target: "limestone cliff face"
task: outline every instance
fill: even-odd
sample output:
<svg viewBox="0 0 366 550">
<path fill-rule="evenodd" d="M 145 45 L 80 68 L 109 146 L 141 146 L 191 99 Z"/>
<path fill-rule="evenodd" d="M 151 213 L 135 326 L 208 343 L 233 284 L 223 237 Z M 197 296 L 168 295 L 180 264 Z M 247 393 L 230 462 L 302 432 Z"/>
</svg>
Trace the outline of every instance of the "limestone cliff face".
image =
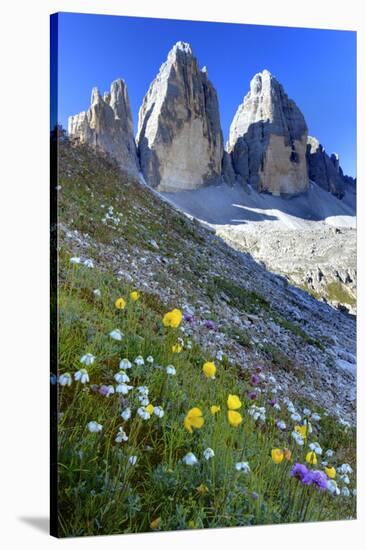
<svg viewBox="0 0 366 550">
<path fill-rule="evenodd" d="M 215 89 L 209 80 L 206 69 L 200 69 L 189 45 L 179 41 L 169 53 L 167 60 L 161 67 L 157 76 L 150 86 L 140 109 L 137 139 L 141 170 L 148 184 L 160 191 L 177 191 L 197 188 L 220 179 L 222 170 L 223 144 L 217 96 Z"/>
<path fill-rule="evenodd" d="M 235 172 L 239 175 L 242 180 L 248 182 L 260 191 L 266 191 L 276 195 L 293 195 L 305 191 L 308 187 L 308 178 L 306 160 L 307 132 L 307 125 L 301 112 L 293 100 L 289 99 L 282 86 L 269 71 L 265 70 L 255 75 L 250 84 L 250 91 L 245 97 L 243 102 L 238 108 L 231 125 L 228 146 L 228 150 L 231 154 Z"/>
<path fill-rule="evenodd" d="M 92 89 L 91 104 L 88 110 L 74 116 L 69 117 L 68 126 L 68 132 L 70 136 L 78 138 L 83 143 L 87 143 L 92 147 L 108 153 L 116 160 L 123 170 L 133 175 L 137 175 L 139 171 L 139 166 L 133 130 L 131 110 L 126 85 L 123 80 L 119 79 L 111 84 L 110 92 L 106 92 L 102 98 L 97 88 Z"/>
<path fill-rule="evenodd" d="M 344 175 L 339 163 L 339 159 L 338 155 L 334 153 L 329 156 L 323 147 L 315 137 L 308 136 L 307 154 L 308 170 L 310 179 L 326 190 L 330 192 L 339 198 L 344 197 L 345 189 L 347 184 L 355 184 L 355 180 L 353 178 Z"/>
</svg>

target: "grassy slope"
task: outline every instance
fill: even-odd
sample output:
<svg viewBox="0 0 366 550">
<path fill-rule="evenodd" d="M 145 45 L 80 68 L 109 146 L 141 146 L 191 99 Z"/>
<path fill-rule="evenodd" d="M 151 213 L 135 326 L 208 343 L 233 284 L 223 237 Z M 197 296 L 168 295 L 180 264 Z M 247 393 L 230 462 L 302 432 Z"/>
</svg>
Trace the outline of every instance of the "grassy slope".
<svg viewBox="0 0 366 550">
<path fill-rule="evenodd" d="M 354 499 L 321 494 L 313 487 L 303 488 L 299 482 L 289 477 L 289 470 L 294 461 L 305 462 L 306 448 L 297 447 L 290 436 L 294 424 L 284 405 L 279 413 L 268 406 L 264 393 L 271 385 L 262 381 L 263 395 L 256 404 L 267 407 L 266 423 L 255 422 L 249 414 L 250 371 L 245 376 L 226 360 L 217 363 L 216 380 L 207 380 L 202 374 L 202 363 L 212 359 L 196 343 L 188 350 L 187 339 L 179 329 L 163 328 L 162 316 L 168 308 L 157 296 L 140 291 L 140 299 L 134 303 L 128 298 L 131 287 L 127 282 L 119 282 L 101 256 L 98 248 L 88 250 L 89 256 L 98 261 L 98 267 L 73 266 L 69 262 L 71 252 L 62 238 L 60 242 L 59 324 L 60 346 L 59 373 L 77 371 L 80 367 L 79 358 L 88 351 L 97 357 L 95 363 L 88 368 L 90 384 L 73 383 L 71 387 L 62 387 L 60 394 L 59 445 L 60 482 L 59 515 L 60 535 L 68 536 L 130 532 L 150 530 L 151 521 L 160 517 L 159 529 L 178 529 L 354 517 Z M 65 146 L 61 148 L 60 199 L 59 206 L 60 222 L 68 227 L 90 235 L 98 242 L 135 251 L 154 246 L 148 241 L 158 238 L 161 253 L 176 260 L 179 249 L 191 241 L 204 247 L 204 232 L 155 198 L 148 190 L 123 178 L 114 167 L 85 150 Z M 349 461 L 354 466 L 354 434 L 324 416 L 320 422 L 315 422 L 310 441 L 318 441 L 322 447 L 335 449 L 334 465 Z M 131 362 L 139 354 L 154 357 L 154 365 L 134 366 L 128 373 L 134 388 L 123 400 L 115 394 L 107 398 L 97 392 L 101 384 L 115 384 L 114 378 L 120 359 L 126 356 Z M 193 296 L 213 288 L 202 279 L 202 274 L 209 272 L 211 259 L 199 264 L 194 258 L 186 258 L 193 270 L 186 272 L 186 284 Z M 150 402 L 163 407 L 165 416 L 144 421 L 136 416 L 138 385 L 148 385 Z M 228 393 L 240 395 L 243 422 L 237 429 L 228 424 L 226 402 Z M 249 313 L 267 307 L 255 293 L 238 296 L 233 283 L 227 282 L 226 287 Z M 205 421 L 203 427 L 190 434 L 183 427 L 184 416 L 194 405 L 201 408 Z M 273 447 L 289 447 L 293 453 L 292 462 L 273 463 L 270 454 Z M 121 222 L 102 222 L 106 212 L 102 205 L 114 207 L 114 219 L 120 213 Z M 199 458 L 199 464 L 191 467 L 181 463 L 182 456 L 191 451 Z M 248 476 L 237 472 L 234 464 L 239 461 L 248 461 L 252 470 Z M 93 419 L 103 425 L 101 434 L 89 433 L 85 425 Z M 124 428 L 129 438 L 128 442 L 116 444 L 115 439 L 119 426 Z M 181 353 L 173 354 L 170 347 L 182 336 L 186 345 Z M 125 335 L 121 343 L 113 340 L 107 334 L 118 327 Z M 133 413 L 130 421 L 123 421 L 119 412 L 126 406 L 131 406 Z M 113 304 L 120 295 L 128 301 L 125 310 L 117 310 Z M 215 450 L 215 457 L 209 461 L 203 460 L 202 453 L 208 446 Z M 283 433 L 273 424 L 276 418 L 284 419 L 288 427 Z M 174 270 L 167 273 L 162 285 L 174 285 Z M 170 378 L 164 370 L 168 364 L 174 364 L 178 373 Z M 216 416 L 211 415 L 209 407 L 214 404 L 222 408 Z M 130 455 L 137 455 L 137 464 L 133 467 L 127 462 Z M 92 293 L 97 288 L 101 290 L 101 299 Z M 170 307 L 181 307 L 180 303 L 171 303 Z"/>
</svg>

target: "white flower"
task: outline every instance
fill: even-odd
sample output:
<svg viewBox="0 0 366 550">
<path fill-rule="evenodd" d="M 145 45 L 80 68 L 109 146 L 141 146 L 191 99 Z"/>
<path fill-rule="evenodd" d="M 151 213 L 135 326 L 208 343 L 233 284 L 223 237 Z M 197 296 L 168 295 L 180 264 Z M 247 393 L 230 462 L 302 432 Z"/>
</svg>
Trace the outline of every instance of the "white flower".
<svg viewBox="0 0 366 550">
<path fill-rule="evenodd" d="M 279 429 L 284 430 L 286 429 L 286 425 L 284 421 L 280 420 L 276 422 L 276 424 Z"/>
<path fill-rule="evenodd" d="M 162 418 L 164 415 L 164 411 L 162 407 L 160 406 L 155 406 L 154 409 L 154 413 L 158 418 Z"/>
<path fill-rule="evenodd" d="M 115 373 L 114 379 L 115 379 L 117 383 L 125 383 L 130 382 L 130 380 L 128 376 L 124 371 L 121 371 L 116 374 Z"/>
<path fill-rule="evenodd" d="M 331 479 L 327 481 L 327 490 L 332 494 L 338 495 L 340 494 L 340 490 L 335 480 Z"/>
<path fill-rule="evenodd" d="M 224 354 L 222 350 L 219 350 L 216 354 L 216 358 L 220 361 L 222 361 L 223 357 Z"/>
<path fill-rule="evenodd" d="M 130 369 L 132 366 L 131 362 L 126 358 L 125 358 L 121 360 L 119 364 L 119 368 L 122 370 Z"/>
<path fill-rule="evenodd" d="M 121 417 L 126 421 L 128 421 L 131 417 L 131 409 L 129 408 L 125 408 L 121 413 Z"/>
<path fill-rule="evenodd" d="M 81 261 L 80 257 L 74 257 L 70 258 L 70 263 L 75 264 L 80 264 L 81 262 Z"/>
<path fill-rule="evenodd" d="M 91 353 L 87 353 L 80 358 L 80 363 L 84 364 L 87 366 L 89 366 L 93 364 L 95 360 L 95 355 L 94 357 Z"/>
<path fill-rule="evenodd" d="M 109 397 L 111 395 L 115 393 L 115 390 L 113 385 L 108 385 L 106 388 L 106 390 L 105 397 Z"/>
<path fill-rule="evenodd" d="M 183 457 L 182 461 L 187 465 L 192 466 L 198 464 L 198 460 L 195 455 L 191 452 L 189 452 Z"/>
<path fill-rule="evenodd" d="M 119 427 L 116 438 L 115 437 L 115 442 L 120 443 L 125 442 L 123 441 L 128 441 L 128 437 L 122 427 Z"/>
<path fill-rule="evenodd" d="M 92 433 L 97 433 L 102 431 L 103 427 L 102 425 L 95 421 L 89 421 L 87 425 L 88 430 Z"/>
<path fill-rule="evenodd" d="M 115 340 L 120 341 L 121 341 L 124 335 L 123 334 L 119 329 L 113 329 L 109 334 L 110 337 Z"/>
<path fill-rule="evenodd" d="M 292 434 L 291 434 L 296 443 L 301 446 L 304 445 L 304 440 L 300 434 L 298 432 L 294 431 L 293 430 Z"/>
<path fill-rule="evenodd" d="M 128 461 L 133 467 L 137 462 L 137 456 L 133 455 L 129 457 Z"/>
<path fill-rule="evenodd" d="M 176 375 L 176 370 L 174 366 L 172 365 L 168 365 L 166 368 L 166 370 L 167 374 L 172 376 Z"/>
<path fill-rule="evenodd" d="M 191 341 L 187 341 L 186 348 L 189 350 L 193 349 L 192 348 L 192 343 Z"/>
<path fill-rule="evenodd" d="M 155 363 L 154 362 L 154 359 L 150 354 L 146 359 L 147 362 L 151 364 Z"/>
<path fill-rule="evenodd" d="M 314 421 L 318 421 L 322 418 L 321 417 L 318 413 L 314 413 L 311 415 L 311 419 Z"/>
<path fill-rule="evenodd" d="M 279 403 L 275 403 L 273 406 L 274 409 L 280 411 L 281 409 L 281 405 L 280 407 Z"/>
<path fill-rule="evenodd" d="M 312 443 L 310 443 L 309 448 L 313 451 L 318 455 L 321 455 L 322 453 L 322 449 L 319 444 L 320 443 L 314 442 Z"/>
<path fill-rule="evenodd" d="M 141 405 L 145 407 L 148 405 L 149 405 L 150 402 L 148 397 L 144 395 L 139 395 L 138 398 L 140 402 Z"/>
<path fill-rule="evenodd" d="M 72 382 L 72 378 L 71 374 L 67 372 L 68 373 L 64 373 L 59 376 L 59 384 L 62 386 L 71 386 Z"/>
<path fill-rule="evenodd" d="M 128 385 L 124 383 L 123 383 L 116 385 L 116 393 L 120 393 L 123 395 L 127 395 L 128 393 L 133 387 Z"/>
<path fill-rule="evenodd" d="M 349 464 L 345 463 L 346 464 L 342 464 L 338 469 L 338 472 L 342 474 L 350 474 L 354 471 L 353 470 Z"/>
<path fill-rule="evenodd" d="M 311 423 L 306 419 L 305 418 L 303 424 L 307 426 L 307 433 L 309 434 L 313 432 L 313 429 Z"/>
<path fill-rule="evenodd" d="M 94 289 L 93 292 L 94 295 L 99 298 L 101 297 L 101 293 L 100 289 Z"/>
<path fill-rule="evenodd" d="M 237 462 L 235 465 L 235 469 L 244 473 L 245 474 L 249 474 L 251 470 L 249 465 L 248 462 Z"/>
<path fill-rule="evenodd" d="M 330 449 L 329 449 L 325 452 L 325 456 L 328 457 L 332 457 L 334 455 L 334 451 Z"/>
<path fill-rule="evenodd" d="M 139 366 L 140 366 L 144 365 L 145 361 L 144 363 L 144 358 L 140 355 L 135 358 L 134 363 Z"/>
<path fill-rule="evenodd" d="M 341 480 L 347 485 L 351 484 L 350 483 L 350 480 L 347 474 L 343 474 L 342 476 L 341 474 Z"/>
<path fill-rule="evenodd" d="M 290 401 L 288 404 L 287 409 L 289 413 L 291 413 L 295 414 L 296 412 L 296 410 L 292 402 Z"/>
<path fill-rule="evenodd" d="M 350 492 L 348 488 L 347 487 L 343 487 L 341 490 L 342 497 L 343 496 L 348 497 L 350 496 Z"/>
<path fill-rule="evenodd" d="M 252 405 L 248 410 L 248 412 L 252 417 L 255 421 L 259 419 L 263 422 L 265 422 L 266 418 L 265 413 L 265 408 L 263 407 L 259 407 L 255 405 Z"/>
<path fill-rule="evenodd" d="M 87 259 L 83 262 L 86 267 L 90 268 L 94 268 L 94 265 L 92 260 L 91 259 Z"/>
<path fill-rule="evenodd" d="M 204 457 L 207 461 L 215 456 L 214 450 L 210 448 L 206 448 L 203 454 Z"/>
<path fill-rule="evenodd" d="M 352 491 L 352 495 L 355 496 L 357 496 L 357 490 L 355 487 Z"/>
<path fill-rule="evenodd" d="M 147 420 L 150 419 L 150 413 L 143 407 L 141 407 L 137 409 L 137 413 L 143 420 Z"/>
<path fill-rule="evenodd" d="M 149 394 L 149 390 L 147 386 L 139 386 L 137 389 L 140 394 L 146 396 Z"/>
<path fill-rule="evenodd" d="M 301 417 L 298 413 L 294 412 L 296 413 L 291 414 L 291 419 L 295 422 L 299 422 L 301 421 Z"/>
<path fill-rule="evenodd" d="M 310 416 L 311 414 L 311 410 L 307 408 L 304 408 L 303 410 L 303 414 L 306 416 Z"/>
<path fill-rule="evenodd" d="M 84 384 L 89 382 L 89 376 L 87 370 L 83 368 L 74 373 L 74 378 L 76 381 L 80 381 L 80 383 Z"/>
</svg>

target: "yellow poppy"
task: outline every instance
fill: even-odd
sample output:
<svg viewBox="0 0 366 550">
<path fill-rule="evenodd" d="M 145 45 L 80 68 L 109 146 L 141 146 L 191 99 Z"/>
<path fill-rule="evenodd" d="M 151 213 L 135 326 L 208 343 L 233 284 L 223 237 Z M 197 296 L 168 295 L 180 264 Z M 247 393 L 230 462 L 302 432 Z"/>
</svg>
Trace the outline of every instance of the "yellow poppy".
<svg viewBox="0 0 366 550">
<path fill-rule="evenodd" d="M 210 411 L 212 415 L 214 415 L 219 412 L 221 411 L 220 406 L 214 405 L 213 404 L 210 408 Z"/>
<path fill-rule="evenodd" d="M 175 353 L 179 353 L 181 352 L 183 348 L 181 347 L 183 346 L 178 343 L 177 343 L 172 346 L 172 352 Z"/>
<path fill-rule="evenodd" d="M 306 458 L 306 462 L 307 462 L 312 465 L 316 465 L 317 463 L 317 457 L 315 452 L 313 451 L 311 451 L 307 453 Z"/>
<path fill-rule="evenodd" d="M 292 456 L 292 452 L 287 448 L 284 448 L 283 453 L 284 451 L 284 456 L 286 460 L 290 461 Z"/>
<path fill-rule="evenodd" d="M 276 449 L 272 449 L 271 454 L 272 459 L 275 464 L 279 464 L 283 461 L 284 457 L 284 451 L 278 448 L 274 448 Z"/>
<path fill-rule="evenodd" d="M 157 518 L 151 521 L 150 526 L 151 529 L 155 530 L 159 528 L 161 522 L 161 518 L 159 517 L 157 517 Z"/>
<path fill-rule="evenodd" d="M 126 305 L 126 304 L 125 300 L 121 297 L 115 301 L 115 307 L 118 309 L 124 309 Z"/>
<path fill-rule="evenodd" d="M 229 410 L 228 413 L 228 420 L 231 426 L 238 427 L 241 423 L 243 419 L 242 418 L 241 414 L 235 411 L 231 410 Z"/>
<path fill-rule="evenodd" d="M 202 428 L 202 427 L 204 423 L 204 419 L 202 415 L 202 410 L 197 407 L 193 407 L 195 408 L 190 409 L 187 414 L 184 420 L 184 426 L 191 434 L 192 432 L 192 428 L 198 429 Z"/>
<path fill-rule="evenodd" d="M 215 364 L 212 362 L 205 362 L 202 369 L 204 374 L 207 378 L 213 378 L 215 377 L 216 369 L 217 371 Z"/>
<path fill-rule="evenodd" d="M 242 404 L 238 396 L 236 395 L 229 394 L 227 401 L 227 405 L 229 409 L 233 410 L 237 410 L 238 409 L 242 406 Z"/>
<path fill-rule="evenodd" d="M 130 293 L 130 297 L 132 301 L 137 301 L 139 299 L 140 295 L 137 291 L 133 291 Z"/>
<path fill-rule="evenodd" d="M 202 484 L 197 487 L 197 491 L 201 496 L 207 493 L 208 493 L 209 490 L 207 486 L 203 484 Z"/>
<path fill-rule="evenodd" d="M 182 312 L 178 309 L 176 308 L 166 313 L 163 318 L 163 325 L 167 327 L 178 328 L 181 323 L 182 319 Z"/>
<path fill-rule="evenodd" d="M 336 471 L 334 467 L 326 467 L 325 470 L 325 472 L 330 479 L 334 479 L 336 476 Z"/>
</svg>

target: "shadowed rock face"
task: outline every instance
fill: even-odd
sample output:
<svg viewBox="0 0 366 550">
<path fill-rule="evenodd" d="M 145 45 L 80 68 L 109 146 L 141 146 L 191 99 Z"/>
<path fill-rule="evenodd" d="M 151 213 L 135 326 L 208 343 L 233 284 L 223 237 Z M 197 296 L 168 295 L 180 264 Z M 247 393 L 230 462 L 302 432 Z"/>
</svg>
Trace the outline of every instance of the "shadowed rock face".
<svg viewBox="0 0 366 550">
<path fill-rule="evenodd" d="M 133 130 L 131 110 L 126 86 L 123 80 L 119 79 L 111 84 L 110 92 L 106 92 L 102 98 L 97 88 L 92 89 L 91 104 L 88 111 L 69 117 L 68 126 L 68 132 L 70 136 L 79 138 L 82 143 L 86 143 L 96 149 L 109 153 L 125 171 L 133 175 L 137 175 L 139 171 L 139 166 Z"/>
<path fill-rule="evenodd" d="M 238 108 L 231 125 L 228 146 L 228 150 L 231 154 L 235 171 L 240 177 L 242 181 L 247 181 L 259 191 L 266 191 L 276 195 L 293 195 L 305 191 L 308 187 L 308 179 L 306 161 L 307 127 L 304 117 L 294 102 L 286 94 L 282 86 L 268 71 L 264 71 L 255 75 L 250 84 L 250 91 L 245 97 L 243 102 Z"/>
<path fill-rule="evenodd" d="M 219 179 L 222 171 L 223 143 L 217 97 L 216 91 L 208 78 L 206 69 L 199 70 L 196 60 L 189 45 L 179 41 L 169 53 L 167 60 L 161 67 L 157 76 L 150 86 L 140 109 L 137 139 L 141 170 L 148 184 L 160 191 L 174 191 L 198 188 Z"/>
<path fill-rule="evenodd" d="M 316 138 L 308 136 L 307 155 L 309 178 L 315 182 L 324 189 L 341 199 L 345 193 L 346 184 L 355 184 L 355 180 L 349 176 L 345 176 L 339 164 L 339 159 L 338 155 L 334 153 L 329 156 L 323 147 Z"/>
</svg>

